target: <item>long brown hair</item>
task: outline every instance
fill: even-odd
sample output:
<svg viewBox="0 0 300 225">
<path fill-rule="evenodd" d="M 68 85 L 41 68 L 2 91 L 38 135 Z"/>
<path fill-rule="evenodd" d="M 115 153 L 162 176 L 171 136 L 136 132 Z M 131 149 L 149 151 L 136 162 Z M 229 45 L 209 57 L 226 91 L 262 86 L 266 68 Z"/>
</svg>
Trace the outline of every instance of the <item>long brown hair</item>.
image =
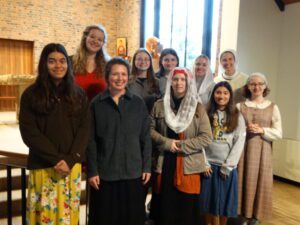
<svg viewBox="0 0 300 225">
<path fill-rule="evenodd" d="M 148 69 L 147 70 L 147 81 L 146 81 L 149 85 L 150 89 L 152 93 L 157 93 L 159 92 L 159 88 L 158 83 L 155 77 L 155 74 L 153 69 L 152 58 L 150 54 L 146 49 L 142 48 L 139 48 L 135 53 L 133 57 L 131 73 L 132 77 L 131 79 L 134 80 L 137 78 L 138 74 L 138 69 L 135 64 L 135 62 L 137 54 L 142 52 L 147 54 L 149 58 L 150 62 L 150 65 Z"/>
<path fill-rule="evenodd" d="M 103 45 L 99 51 L 97 53 L 95 58 L 96 68 L 96 74 L 97 78 L 98 78 L 102 77 L 104 73 L 105 65 L 109 58 L 109 56 L 106 51 L 105 46 L 106 41 L 107 43 L 107 35 L 106 31 L 102 25 L 90 25 L 92 26 L 87 26 L 83 32 L 83 33 L 80 44 L 75 55 L 72 57 L 74 74 L 83 74 L 87 73 L 86 68 L 87 59 L 87 55 L 86 40 L 91 30 L 96 29 L 101 31 L 104 35 L 104 41 Z"/>
<path fill-rule="evenodd" d="M 223 125 L 227 127 L 227 132 L 230 133 L 234 131 L 238 125 L 238 122 L 239 112 L 234 103 L 233 98 L 233 92 L 230 84 L 226 81 L 221 81 L 223 82 L 220 82 L 215 85 L 211 95 L 209 104 L 207 110 L 207 111 L 209 118 L 211 124 L 213 124 L 214 115 L 217 111 L 218 107 L 218 105 L 215 100 L 214 95 L 215 91 L 220 87 L 224 87 L 228 90 L 230 94 L 230 98 L 228 103 L 225 108 L 226 116 L 226 120 L 224 124 Z"/>
</svg>

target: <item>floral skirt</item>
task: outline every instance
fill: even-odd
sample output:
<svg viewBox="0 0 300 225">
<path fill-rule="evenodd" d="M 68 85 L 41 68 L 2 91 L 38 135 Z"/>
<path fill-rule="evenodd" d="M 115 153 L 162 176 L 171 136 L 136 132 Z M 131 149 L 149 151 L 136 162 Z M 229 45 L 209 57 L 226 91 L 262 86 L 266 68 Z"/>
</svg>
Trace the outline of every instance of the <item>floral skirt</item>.
<svg viewBox="0 0 300 225">
<path fill-rule="evenodd" d="M 28 194 L 27 201 L 27 225 L 77 225 L 79 221 L 80 193 L 81 195 L 81 164 L 76 163 L 73 167 L 70 174 L 66 176 L 58 174 L 53 168 L 39 169 L 31 170 L 29 174 Z"/>
</svg>

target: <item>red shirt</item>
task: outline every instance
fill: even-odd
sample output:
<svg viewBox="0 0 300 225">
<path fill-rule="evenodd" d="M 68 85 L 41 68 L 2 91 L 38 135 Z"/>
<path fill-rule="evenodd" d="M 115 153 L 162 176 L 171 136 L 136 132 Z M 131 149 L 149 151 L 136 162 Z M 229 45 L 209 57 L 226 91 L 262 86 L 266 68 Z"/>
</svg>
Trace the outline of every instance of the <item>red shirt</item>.
<svg viewBox="0 0 300 225">
<path fill-rule="evenodd" d="M 94 72 L 90 73 L 84 74 L 83 75 L 79 74 L 75 74 L 75 83 L 77 84 L 84 89 L 88 97 L 89 101 L 91 101 L 97 94 L 101 93 L 106 89 L 107 85 L 105 80 L 104 77 L 98 78 L 96 78 L 96 73 Z"/>
</svg>

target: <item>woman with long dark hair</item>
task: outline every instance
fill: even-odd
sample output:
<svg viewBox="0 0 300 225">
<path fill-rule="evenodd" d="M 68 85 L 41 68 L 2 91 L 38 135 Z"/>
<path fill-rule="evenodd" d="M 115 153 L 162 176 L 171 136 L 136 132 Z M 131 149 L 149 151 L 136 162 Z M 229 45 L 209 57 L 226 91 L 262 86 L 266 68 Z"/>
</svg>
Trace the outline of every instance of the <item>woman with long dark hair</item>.
<svg viewBox="0 0 300 225">
<path fill-rule="evenodd" d="M 155 76 L 153 69 L 152 62 L 152 58 L 149 52 L 145 49 L 141 48 L 136 51 L 133 57 L 133 60 L 131 72 L 131 76 L 129 81 L 128 88 L 131 92 L 143 98 L 147 106 L 149 113 L 152 108 L 154 103 L 160 96 L 159 85 L 158 80 Z"/>
<path fill-rule="evenodd" d="M 159 60 L 159 70 L 156 74 L 156 75 L 159 80 L 159 84 L 160 92 L 162 96 L 165 94 L 166 85 L 167 81 L 167 77 L 170 73 L 175 67 L 179 66 L 179 58 L 176 51 L 174 49 L 170 48 L 165 48 L 161 53 Z"/>
<path fill-rule="evenodd" d="M 206 214 L 206 224 L 209 225 L 227 225 L 227 217 L 237 217 L 237 205 L 238 201 L 237 194 L 237 165 L 242 152 L 244 148 L 245 137 L 246 133 L 245 123 L 243 117 L 236 107 L 233 101 L 233 93 L 230 84 L 225 81 L 216 84 L 213 90 L 207 110 L 213 134 L 213 142 L 205 148 L 208 167 L 202 178 L 200 200 L 201 212 Z"/>
<path fill-rule="evenodd" d="M 107 42 L 107 35 L 106 31 L 102 25 L 90 25 L 85 28 L 82 35 L 80 44 L 77 50 L 76 54 L 71 57 L 72 60 L 75 79 L 75 82 L 85 90 L 89 99 L 90 100 L 98 94 L 104 91 L 106 87 L 106 83 L 104 77 L 104 70 L 106 62 L 109 60 L 109 56 L 106 51 L 105 46 Z"/>
<path fill-rule="evenodd" d="M 21 99 L 20 116 L 19 120 L 21 133 L 24 143 L 29 147 L 28 168 L 30 170 L 29 177 L 27 204 L 27 223 L 30 224 L 78 224 L 81 188 L 80 186 L 81 176 L 81 163 L 85 157 L 85 150 L 87 145 L 89 134 L 89 123 L 88 102 L 85 94 L 83 90 L 74 84 L 71 64 L 66 51 L 64 47 L 60 44 L 51 43 L 45 46 L 41 54 L 38 66 L 38 75 L 35 83 L 25 90 Z"/>
</svg>

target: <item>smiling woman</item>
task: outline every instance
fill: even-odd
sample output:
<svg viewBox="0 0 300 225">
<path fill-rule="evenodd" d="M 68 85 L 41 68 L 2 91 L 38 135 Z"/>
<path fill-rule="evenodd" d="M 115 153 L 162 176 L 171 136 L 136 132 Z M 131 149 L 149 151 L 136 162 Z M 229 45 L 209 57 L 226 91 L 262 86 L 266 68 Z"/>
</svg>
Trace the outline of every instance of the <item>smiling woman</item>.
<svg viewBox="0 0 300 225">
<path fill-rule="evenodd" d="M 220 63 L 223 73 L 213 80 L 217 83 L 222 81 L 226 81 L 231 85 L 233 92 L 234 96 L 234 102 L 237 103 L 242 101 L 246 99 L 242 96 L 242 88 L 244 84 L 245 84 L 248 77 L 247 75 L 237 70 L 237 55 L 235 51 L 231 49 L 228 49 L 223 51 L 220 55 Z"/>
<path fill-rule="evenodd" d="M 166 225 L 188 225 L 201 224 L 200 205 L 198 204 L 200 192 L 200 173 L 205 171 L 205 164 L 203 148 L 211 142 L 211 129 L 207 115 L 203 106 L 197 100 L 195 95 L 196 87 L 194 78 L 186 68 L 176 68 L 167 76 L 166 92 L 164 98 L 155 102 L 150 118 L 151 118 L 150 129 L 152 140 L 154 144 L 155 165 L 153 165 L 155 171 L 153 174 L 153 190 L 151 204 L 151 212 L 150 217 L 155 220 L 155 224 Z"/>
<path fill-rule="evenodd" d="M 66 74 L 68 66 L 67 61 L 67 59 L 62 53 L 58 52 L 53 52 L 49 54 L 47 62 L 47 65 L 49 72 L 50 77 L 54 82 L 57 86 L 60 83 Z"/>
<path fill-rule="evenodd" d="M 93 100 L 91 104 L 91 111 L 93 120 L 90 141 L 87 149 L 88 171 L 88 182 L 92 186 L 89 210 L 89 225 L 108 225 L 123 224 L 140 225 L 144 223 L 145 216 L 144 203 L 144 195 L 145 191 L 143 185 L 147 184 L 151 175 L 151 141 L 149 131 L 149 121 L 147 109 L 143 100 L 139 97 L 131 93 L 126 87 L 128 81 L 129 69 L 129 65 L 123 58 L 114 58 L 107 62 L 105 69 L 105 78 L 108 84 L 108 89 Z"/>
<path fill-rule="evenodd" d="M 74 84 L 70 61 L 64 47 L 60 44 L 51 43 L 45 46 L 41 54 L 38 66 L 38 75 L 35 83 L 25 90 L 21 99 L 20 115 L 19 119 L 20 129 L 23 141 L 29 148 L 28 164 L 27 167 L 30 171 L 27 204 L 27 218 L 28 224 L 40 224 L 45 222 L 53 224 L 64 224 L 68 222 L 71 224 L 78 224 L 79 218 L 79 214 L 81 170 L 81 163 L 85 157 L 85 151 L 88 140 L 89 123 L 88 102 L 84 91 Z"/>
<path fill-rule="evenodd" d="M 105 65 L 109 57 L 105 49 L 105 45 L 107 41 L 107 34 L 103 26 L 99 25 L 93 25 L 86 27 L 82 35 L 81 41 L 76 53 L 72 58 L 75 82 L 85 90 L 90 101 L 94 97 L 99 93 L 103 92 L 106 87 L 106 84 L 103 77 Z"/>
<path fill-rule="evenodd" d="M 272 142 L 282 138 L 282 133 L 281 118 L 278 106 L 265 98 L 269 94 L 268 82 L 266 78 L 262 73 L 257 72 L 250 75 L 245 86 L 244 86 L 246 101 L 242 102 L 237 105 L 244 117 L 247 125 L 247 136 L 245 149 L 238 166 L 239 186 L 239 213 L 253 222 L 253 224 L 258 224 L 258 220 L 262 220 L 271 218 L 272 212 L 272 186 L 273 182 L 272 163 Z"/>
</svg>

